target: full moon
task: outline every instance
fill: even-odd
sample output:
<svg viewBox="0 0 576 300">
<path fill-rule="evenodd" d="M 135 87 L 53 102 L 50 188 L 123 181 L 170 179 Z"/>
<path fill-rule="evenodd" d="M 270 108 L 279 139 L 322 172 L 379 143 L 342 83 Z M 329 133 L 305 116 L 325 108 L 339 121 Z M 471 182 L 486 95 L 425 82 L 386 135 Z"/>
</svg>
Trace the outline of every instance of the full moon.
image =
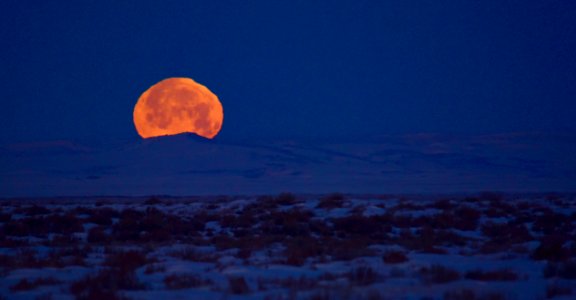
<svg viewBox="0 0 576 300">
<path fill-rule="evenodd" d="M 210 139 L 216 136 L 220 131 L 223 121 L 223 108 L 217 96 L 206 87 L 189 78 L 168 78 L 153 85 L 140 96 L 134 108 L 133 119 L 138 134 L 143 138 L 148 138 L 169 135 L 174 135 L 189 132 Z"/>
</svg>

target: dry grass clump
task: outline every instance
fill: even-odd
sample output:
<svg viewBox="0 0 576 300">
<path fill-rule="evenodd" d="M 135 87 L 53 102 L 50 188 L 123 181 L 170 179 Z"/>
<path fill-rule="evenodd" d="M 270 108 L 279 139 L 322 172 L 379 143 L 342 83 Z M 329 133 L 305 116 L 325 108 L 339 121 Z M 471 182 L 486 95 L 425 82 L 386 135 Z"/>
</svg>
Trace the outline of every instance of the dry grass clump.
<svg viewBox="0 0 576 300">
<path fill-rule="evenodd" d="M 189 241 L 194 238 L 200 236 L 199 232 L 204 230 L 206 221 L 205 216 L 200 213 L 192 218 L 184 218 L 174 215 L 170 215 L 163 212 L 154 207 L 148 207 L 144 212 L 131 209 L 126 209 L 120 212 L 119 221 L 112 226 L 112 230 L 111 239 L 119 243 L 133 242 L 146 243 L 163 243 L 176 240 L 183 241 Z"/>
<path fill-rule="evenodd" d="M 251 291 L 244 277 L 229 277 L 228 280 L 228 291 L 232 294 L 240 295 L 241 294 L 247 294 L 251 292 Z"/>
<path fill-rule="evenodd" d="M 172 290 L 177 289 L 184 289 L 197 287 L 211 285 L 213 281 L 206 279 L 204 279 L 197 275 L 193 274 L 172 274 L 164 277 L 163 281 L 166 287 L 167 288 Z"/>
<path fill-rule="evenodd" d="M 32 205 L 32 206 L 27 207 L 20 210 L 16 210 L 16 212 L 19 212 L 24 214 L 27 216 L 31 216 L 46 215 L 51 213 L 51 211 L 47 208 L 43 206 L 36 205 Z"/>
<path fill-rule="evenodd" d="M 158 205 L 163 203 L 161 199 L 155 196 L 153 196 L 144 201 L 144 205 L 152 206 L 153 205 Z"/>
<path fill-rule="evenodd" d="M 113 218 L 117 218 L 119 216 L 119 212 L 113 209 L 109 208 L 101 208 L 97 209 L 93 209 L 88 212 L 88 218 L 86 219 L 86 223 L 93 223 L 102 226 L 108 226 L 112 225 Z"/>
<path fill-rule="evenodd" d="M 437 229 L 456 229 L 466 231 L 474 231 L 478 226 L 481 215 L 482 214 L 480 210 L 464 204 L 459 206 L 448 200 L 441 200 L 424 207 L 417 206 L 416 207 L 408 210 L 412 211 L 416 209 L 431 208 L 441 210 L 441 212 L 431 215 L 424 215 L 417 217 L 413 217 L 408 214 L 394 214 L 391 221 L 394 226 L 402 228 L 427 227 L 431 227 Z M 414 206 L 413 204 L 406 204 L 407 207 Z"/>
<path fill-rule="evenodd" d="M 328 254 L 333 260 L 337 260 L 348 261 L 357 258 L 365 256 L 374 256 L 378 253 L 374 249 L 368 248 L 372 244 L 372 240 L 361 237 L 356 238 L 346 239 L 339 239 L 329 240 L 328 246 L 327 248 Z"/>
<path fill-rule="evenodd" d="M 573 294 L 573 292 L 572 288 L 554 283 L 554 284 L 547 285 L 546 290 L 546 298 L 549 299 L 562 296 L 568 296 Z"/>
<path fill-rule="evenodd" d="M 447 291 L 444 295 L 444 300 L 504 300 L 508 298 L 503 294 L 499 292 L 493 292 L 479 293 L 471 289 L 456 289 L 458 290 Z"/>
<path fill-rule="evenodd" d="M 408 258 L 404 252 L 396 250 L 387 250 L 383 255 L 383 259 L 384 263 L 389 264 L 396 264 L 403 263 L 408 261 Z"/>
<path fill-rule="evenodd" d="M 448 199 L 440 199 L 438 200 L 437 200 L 428 206 L 429 207 L 441 210 L 450 210 L 455 208 L 456 206 L 456 204 L 450 200 Z"/>
<path fill-rule="evenodd" d="M 534 238 L 524 224 L 506 223 L 501 223 L 487 222 L 481 226 L 482 233 L 489 239 L 483 243 L 480 248 L 480 253 L 487 254 L 509 251 L 514 245 L 521 244 L 534 240 Z"/>
<path fill-rule="evenodd" d="M 147 287 L 138 280 L 134 272 L 130 270 L 113 268 L 100 270 L 96 275 L 89 275 L 71 284 L 70 290 L 77 299 L 126 299 L 118 293 L 121 290 L 135 290 L 144 289 Z"/>
<path fill-rule="evenodd" d="M 32 236 L 40 238 L 47 238 L 47 235 L 51 233 L 68 235 L 77 232 L 83 232 L 84 230 L 82 225 L 82 221 L 73 214 L 68 213 L 63 215 L 44 215 L 11 220 L 5 223 L 3 227 L 3 233 L 7 236 L 12 236 L 21 237 Z"/>
<path fill-rule="evenodd" d="M 535 260 L 561 261 L 565 261 L 569 259 L 571 255 L 569 248 L 565 246 L 570 239 L 570 237 L 564 235 L 558 234 L 547 236 L 542 238 L 537 248 L 532 252 L 532 258 Z"/>
<path fill-rule="evenodd" d="M 299 202 L 297 198 L 294 194 L 285 192 L 279 194 L 276 196 L 265 195 L 259 196 L 256 200 L 256 202 L 252 204 L 247 206 L 246 209 L 254 210 L 261 212 L 275 210 L 280 206 L 286 206 L 293 205 Z"/>
<path fill-rule="evenodd" d="M 466 272 L 465 277 L 467 279 L 483 281 L 515 281 L 519 279 L 519 275 L 512 271 L 507 269 L 490 271 L 475 270 Z"/>
<path fill-rule="evenodd" d="M 110 237 L 105 231 L 105 227 L 101 226 L 97 226 L 88 230 L 87 239 L 88 243 L 104 245 L 108 245 L 110 241 Z"/>
<path fill-rule="evenodd" d="M 283 257 L 285 257 L 284 263 L 288 265 L 299 266 L 303 265 L 307 259 L 315 257 L 328 255 L 329 251 L 328 249 L 328 245 L 324 240 L 317 239 L 310 237 L 300 237 L 289 240 L 285 242 L 285 246 L 286 246 Z"/>
<path fill-rule="evenodd" d="M 378 275 L 376 271 L 372 268 L 368 266 L 361 266 L 355 268 L 347 273 L 347 277 L 350 283 L 355 285 L 364 286 L 372 284 L 377 281 Z"/>
<path fill-rule="evenodd" d="M 525 225 L 521 224 L 505 223 L 495 223 L 490 221 L 482 225 L 481 230 L 484 236 L 485 236 L 496 242 L 509 244 L 522 243 L 530 241 L 534 239 L 530 232 Z"/>
<path fill-rule="evenodd" d="M 184 247 L 186 248 L 176 250 L 169 253 L 170 256 L 184 260 L 188 261 L 199 262 L 216 262 L 219 256 L 212 252 L 200 251 L 192 247 Z"/>
<path fill-rule="evenodd" d="M 544 269 L 543 274 L 545 278 L 557 277 L 570 280 L 576 279 L 576 261 L 575 259 L 563 262 L 549 262 Z"/>
<path fill-rule="evenodd" d="M 258 278 L 257 283 L 257 289 L 261 291 L 266 290 L 270 288 L 285 288 L 289 290 L 296 290 L 298 291 L 309 290 L 317 287 L 319 279 L 306 277 L 307 276 L 301 276 L 297 278 L 292 277 L 284 278 L 276 278 L 270 279 L 262 278 Z"/>
<path fill-rule="evenodd" d="M 548 210 L 543 213 L 535 217 L 534 224 L 533 222 L 532 230 L 547 235 L 555 234 L 559 232 L 571 232 L 574 228 L 571 221 L 570 217 L 564 214 L 552 211 L 553 210 Z"/>
<path fill-rule="evenodd" d="M 365 236 L 378 235 L 383 239 L 388 231 L 389 232 L 391 228 L 377 218 L 375 217 L 367 217 L 360 215 L 350 215 L 345 217 L 331 219 L 335 233 L 339 236 L 344 238 L 352 236 L 356 236 L 360 235 Z"/>
<path fill-rule="evenodd" d="M 279 205 L 284 206 L 293 205 L 297 203 L 298 202 L 296 197 L 294 194 L 290 193 L 282 193 L 280 194 L 274 198 L 274 202 L 278 204 Z"/>
<path fill-rule="evenodd" d="M 137 251 L 128 251 L 122 252 L 112 253 L 108 254 L 103 265 L 116 268 L 123 270 L 129 271 L 133 271 L 149 262 L 146 257 L 144 253 Z"/>
<path fill-rule="evenodd" d="M 335 193 L 322 197 L 316 207 L 316 208 L 327 209 L 341 208 L 343 207 L 345 202 L 345 197 L 341 194 Z"/>
<path fill-rule="evenodd" d="M 62 281 L 55 279 L 57 278 L 49 277 L 43 277 L 35 279 L 34 280 L 22 279 L 14 285 L 10 286 L 10 290 L 13 291 L 25 291 L 34 289 L 38 287 L 38 286 L 49 285 L 54 285 L 62 283 L 60 282 Z"/>
<path fill-rule="evenodd" d="M 70 248 L 60 248 L 42 255 L 32 248 L 24 248 L 19 250 L 16 255 L 0 255 L 0 266 L 6 270 L 11 270 L 23 268 L 61 268 L 72 265 L 85 265 L 84 259 L 91 250 L 89 247 L 74 247 Z"/>
<path fill-rule="evenodd" d="M 413 234 L 411 230 L 402 230 L 398 236 L 394 240 L 395 243 L 404 247 L 407 249 L 424 253 L 441 254 L 445 254 L 448 252 L 441 248 L 443 246 L 461 246 L 465 245 L 467 240 L 451 230 L 436 230 L 430 227 L 423 227 L 416 230 Z"/>
<path fill-rule="evenodd" d="M 457 271 L 441 265 L 431 265 L 433 266 L 421 268 L 419 273 L 423 282 L 429 284 L 442 284 L 452 282 L 460 279 L 461 277 L 460 273 Z"/>
<path fill-rule="evenodd" d="M 27 240 L 23 239 L 13 238 L 9 238 L 2 234 L 1 228 L 0 230 L 0 247 L 5 248 L 19 248 L 21 249 L 26 247 L 30 245 L 30 244 Z"/>
<path fill-rule="evenodd" d="M 164 272 L 166 271 L 166 267 L 164 265 L 153 263 L 154 264 L 150 264 L 146 265 L 146 267 L 144 271 L 144 274 L 150 275 L 149 274 Z"/>
<path fill-rule="evenodd" d="M 98 299 L 98 297 L 111 297 L 111 299 L 125 299 L 118 292 L 121 290 L 137 290 L 146 288 L 145 284 L 139 281 L 135 273 L 136 269 L 150 262 L 142 252 L 137 251 L 109 252 L 103 264 L 106 268 L 101 270 L 95 275 L 89 275 L 77 281 L 73 282 L 70 288 L 71 292 L 75 295 L 77 299 Z"/>
<path fill-rule="evenodd" d="M 290 236 L 294 237 L 299 236 L 310 236 L 310 227 L 309 223 L 314 214 L 310 211 L 295 208 L 287 211 L 274 211 L 270 213 L 264 221 L 263 219 L 260 228 L 262 234 L 269 235 Z"/>
</svg>

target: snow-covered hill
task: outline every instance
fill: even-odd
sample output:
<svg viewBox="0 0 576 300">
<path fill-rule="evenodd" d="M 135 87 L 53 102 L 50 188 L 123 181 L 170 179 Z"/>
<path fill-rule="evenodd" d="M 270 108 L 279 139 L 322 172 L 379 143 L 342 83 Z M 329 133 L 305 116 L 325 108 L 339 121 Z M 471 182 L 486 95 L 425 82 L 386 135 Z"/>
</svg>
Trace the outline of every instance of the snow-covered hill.
<svg viewBox="0 0 576 300">
<path fill-rule="evenodd" d="M 257 194 L 287 191 L 299 193 L 325 193 L 334 191 L 356 193 L 440 193 L 471 192 L 487 190 L 530 192 L 535 191 L 575 191 L 576 184 L 576 135 L 555 135 L 530 133 L 474 136 L 455 136 L 428 134 L 371 137 L 363 139 L 311 141 L 294 140 L 229 142 L 205 140 L 192 135 L 183 135 L 125 142 L 116 141 L 96 144 L 60 141 L 3 145 L 0 149 L 0 197 L 77 195 L 125 195 L 130 196 L 156 194 L 181 195 L 210 194 Z"/>
</svg>

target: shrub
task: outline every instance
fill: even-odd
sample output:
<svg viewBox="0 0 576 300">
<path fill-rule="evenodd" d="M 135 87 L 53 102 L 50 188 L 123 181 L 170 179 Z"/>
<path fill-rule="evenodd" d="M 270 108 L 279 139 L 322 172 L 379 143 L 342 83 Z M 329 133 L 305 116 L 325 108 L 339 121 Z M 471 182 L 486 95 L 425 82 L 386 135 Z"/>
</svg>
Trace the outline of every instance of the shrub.
<svg viewBox="0 0 576 300">
<path fill-rule="evenodd" d="M 414 234 L 409 230 L 403 230 L 395 241 L 399 245 L 411 250 L 427 253 L 442 254 L 446 254 L 447 250 L 437 247 L 441 245 L 461 245 L 465 244 L 465 239 L 452 231 L 444 230 L 435 230 L 429 227 L 424 227 L 417 230 Z"/>
<path fill-rule="evenodd" d="M 72 235 L 68 234 L 62 235 L 64 234 L 54 234 L 51 239 L 44 241 L 43 244 L 49 247 L 61 247 L 77 245 L 79 241 L 80 240 Z"/>
<path fill-rule="evenodd" d="M 274 202 L 278 204 L 279 205 L 285 206 L 292 205 L 298 202 L 294 194 L 290 193 L 282 193 L 275 197 Z"/>
<path fill-rule="evenodd" d="M 0 236 L 0 246 L 2 248 L 22 248 L 30 245 L 28 241 L 29 240 L 21 239 L 8 238 L 2 237 Z M 3 233 L 0 230 L 0 235 Z"/>
<path fill-rule="evenodd" d="M 440 284 L 455 281 L 460 279 L 460 274 L 457 270 L 450 269 L 441 265 L 433 265 L 430 267 L 425 267 L 420 270 L 420 274 L 424 283 Z"/>
<path fill-rule="evenodd" d="M 240 259 L 247 259 L 251 257 L 252 253 L 253 250 L 251 248 L 247 247 L 242 247 L 244 248 L 240 248 L 236 254 L 236 257 Z"/>
<path fill-rule="evenodd" d="M 569 249 L 565 248 L 564 245 L 566 241 L 566 237 L 556 235 L 554 236 L 548 236 L 542 239 L 538 247 L 534 250 L 532 254 L 532 258 L 536 260 L 561 261 L 567 260 L 570 256 Z"/>
<path fill-rule="evenodd" d="M 406 271 L 403 269 L 396 267 L 392 267 L 390 271 L 390 276 L 394 278 L 398 278 L 405 277 L 406 275 Z"/>
<path fill-rule="evenodd" d="M 41 215 L 45 215 L 50 213 L 50 210 L 43 206 L 34 205 L 24 209 L 24 214 L 28 216 L 34 216 Z"/>
<path fill-rule="evenodd" d="M 14 265 L 14 257 L 9 255 L 4 254 L 0 254 L 0 267 L 4 269 L 9 269 L 13 267 Z"/>
<path fill-rule="evenodd" d="M 90 215 L 86 221 L 88 223 L 92 223 L 103 226 L 108 226 L 112 225 L 112 219 L 119 216 L 118 212 L 110 208 L 100 208 L 102 209 L 98 209 L 92 210 L 90 211 Z"/>
<path fill-rule="evenodd" d="M 414 225 L 415 221 L 413 217 L 409 215 L 405 215 L 402 214 L 398 215 L 388 216 L 389 220 L 382 220 L 384 221 L 388 221 L 394 225 L 396 227 L 404 229 L 415 227 Z M 381 216 L 380 218 L 376 217 L 379 219 L 387 218 L 388 217 L 386 216 Z M 423 224 L 419 224 L 420 227 Z"/>
<path fill-rule="evenodd" d="M 319 235 L 319 236 L 328 237 L 333 235 L 333 231 L 324 221 L 320 220 L 311 220 L 307 222 L 310 232 Z"/>
<path fill-rule="evenodd" d="M 146 205 L 155 205 L 162 204 L 162 201 L 157 197 L 153 196 L 149 198 L 143 203 Z"/>
<path fill-rule="evenodd" d="M 474 300 L 478 298 L 476 294 L 473 290 L 469 289 L 464 289 L 460 290 L 452 291 L 447 291 L 444 295 L 444 300 Z"/>
<path fill-rule="evenodd" d="M 508 298 L 504 294 L 497 292 L 490 292 L 479 294 L 474 291 L 470 289 L 459 289 L 461 290 L 447 291 L 444 295 L 444 300 L 504 300 Z"/>
<path fill-rule="evenodd" d="M 576 260 L 571 260 L 564 262 L 549 262 L 544 269 L 543 274 L 545 278 L 556 277 L 567 279 L 576 279 Z"/>
<path fill-rule="evenodd" d="M 447 212 L 443 212 L 438 214 L 421 216 L 416 218 L 413 218 L 411 227 L 429 227 L 437 229 L 447 229 L 452 227 L 455 222 L 455 219 L 453 215 Z"/>
<path fill-rule="evenodd" d="M 395 250 L 389 250 L 384 253 L 383 258 L 384 263 L 389 264 L 394 264 L 403 263 L 407 261 L 408 261 L 408 257 L 406 256 L 404 252 Z"/>
<path fill-rule="evenodd" d="M 81 247 L 77 246 L 75 247 L 59 248 L 58 250 L 50 252 L 46 259 L 47 260 L 51 260 L 60 263 L 64 266 L 69 265 L 76 265 L 85 266 L 85 259 L 92 250 L 89 246 Z"/>
<path fill-rule="evenodd" d="M 10 261 L 7 262 L 9 267 L 16 269 L 19 268 L 45 268 L 49 267 L 56 268 L 61 268 L 68 264 L 76 264 L 76 260 L 65 262 L 64 259 L 64 255 L 61 255 L 60 252 L 56 251 L 49 252 L 47 255 L 40 255 L 34 250 L 29 248 L 27 249 L 21 249 L 18 254 L 10 258 Z"/>
<path fill-rule="evenodd" d="M 468 279 L 483 281 L 514 281 L 518 280 L 519 276 L 514 272 L 510 270 L 505 269 L 503 270 L 489 271 L 485 271 L 479 270 L 469 271 L 465 274 L 465 278 Z"/>
<path fill-rule="evenodd" d="M 440 199 L 431 204 L 429 207 L 435 208 L 441 210 L 449 210 L 455 208 L 456 205 L 453 203 L 448 199 Z"/>
<path fill-rule="evenodd" d="M 559 277 L 567 279 L 576 279 L 576 260 L 572 260 L 572 261 L 565 262 L 561 264 L 560 265 L 558 272 Z"/>
<path fill-rule="evenodd" d="M 385 233 L 381 223 L 377 221 L 377 219 L 370 217 L 365 217 L 361 215 L 352 215 L 344 217 L 333 219 L 332 222 L 334 225 L 334 230 L 339 231 L 345 234 L 358 235 L 385 234 Z"/>
<path fill-rule="evenodd" d="M 458 208 L 454 211 L 455 221 L 453 225 L 456 229 L 467 231 L 473 231 L 477 229 L 481 215 L 480 211 L 474 208 L 467 206 L 462 206 Z"/>
<path fill-rule="evenodd" d="M 170 241 L 172 238 L 171 232 L 169 230 L 161 228 L 162 229 L 156 229 L 149 231 L 145 232 L 144 231 L 139 240 L 143 243 L 158 243 Z"/>
<path fill-rule="evenodd" d="M 117 295 L 117 293 L 120 289 L 131 290 L 144 289 L 145 285 L 139 281 L 133 271 L 131 271 L 120 269 L 103 269 L 94 276 L 89 275 L 79 280 L 72 283 L 69 290 L 75 295 L 77 299 L 123 299 L 123 297 Z M 105 298 L 97 298 L 99 297 L 107 297 Z"/>
<path fill-rule="evenodd" d="M 199 262 L 214 262 L 218 259 L 217 255 L 211 252 L 205 252 L 199 251 L 192 247 L 187 247 L 179 250 L 172 251 L 169 255 L 173 257 L 188 261 Z"/>
<path fill-rule="evenodd" d="M 103 244 L 108 242 L 109 240 L 109 236 L 104 232 L 104 228 L 100 226 L 99 226 L 91 228 L 88 232 L 87 239 L 88 243 L 96 243 Z"/>
<path fill-rule="evenodd" d="M 288 211 L 275 211 L 270 214 L 268 219 L 262 222 L 260 228 L 265 235 L 274 235 L 300 237 L 310 236 L 310 226 L 308 223 L 313 216 L 312 212 L 296 208 Z M 255 223 L 252 221 L 250 227 Z"/>
<path fill-rule="evenodd" d="M 230 277 L 228 278 L 229 286 L 229 292 L 233 294 L 246 294 L 250 293 L 250 290 L 244 278 L 245 277 Z"/>
<path fill-rule="evenodd" d="M 284 257 L 286 257 L 285 263 L 289 265 L 298 266 L 303 265 L 307 258 L 311 257 L 315 257 L 325 255 L 328 253 L 328 246 L 316 239 L 309 237 L 302 237 L 300 238 L 295 238 L 285 242 L 286 246 L 284 253 Z"/>
<path fill-rule="evenodd" d="M 145 265 L 147 262 L 146 256 L 142 253 L 137 251 L 128 251 L 124 252 L 112 253 L 108 255 L 104 263 L 104 265 L 116 268 L 127 271 L 132 271 L 136 269 L 141 266 Z"/>
<path fill-rule="evenodd" d="M 309 300 L 327 300 L 336 299 L 335 295 L 334 295 L 327 289 L 323 289 L 323 290 L 316 292 L 306 299 Z"/>
<path fill-rule="evenodd" d="M 246 206 L 246 209 L 257 210 L 264 212 L 272 211 L 273 210 L 277 209 L 278 205 L 276 202 L 274 197 L 267 195 L 263 195 L 257 197 L 256 201 Z"/>
<path fill-rule="evenodd" d="M 257 280 L 258 291 L 268 290 L 270 286 L 283 288 L 287 289 L 291 291 L 298 291 L 309 290 L 317 287 L 318 279 L 314 278 L 310 278 L 303 275 L 297 278 L 292 277 L 282 278 L 277 278 L 267 279 L 260 277 Z M 282 296 L 277 299 L 284 299 Z"/>
<path fill-rule="evenodd" d="M 166 267 L 164 265 L 156 264 L 151 264 L 147 265 L 144 271 L 145 274 L 150 274 L 162 272 L 166 271 Z"/>
<path fill-rule="evenodd" d="M 165 276 L 164 281 L 166 288 L 171 289 L 184 289 L 196 287 L 205 286 L 213 283 L 209 280 L 202 279 L 200 276 L 192 274 L 172 274 Z"/>
<path fill-rule="evenodd" d="M 544 268 L 543 270 L 543 274 L 544 278 L 549 278 L 557 276 L 558 272 L 558 264 L 556 263 L 548 262 Z"/>
<path fill-rule="evenodd" d="M 82 220 L 78 218 L 73 213 L 68 213 L 63 215 L 52 215 L 45 217 L 44 223 L 45 222 L 44 226 L 48 227 L 50 232 L 55 233 L 67 234 L 71 234 L 77 232 L 84 232 L 84 229 Z"/>
<path fill-rule="evenodd" d="M 365 286 L 365 285 L 369 285 L 375 282 L 376 282 L 378 275 L 371 267 L 367 266 L 361 266 L 354 269 L 347 274 L 347 276 L 350 282 L 356 285 Z"/>
<path fill-rule="evenodd" d="M 481 229 L 483 234 L 492 240 L 498 243 L 506 244 L 506 245 L 518 243 L 522 243 L 527 242 L 533 240 L 533 238 L 526 226 L 522 224 L 500 223 L 487 222 L 487 223 L 483 225 Z"/>
<path fill-rule="evenodd" d="M 10 288 L 11 291 L 23 291 L 35 289 L 36 287 L 44 285 L 55 285 L 61 283 L 61 281 L 51 277 L 45 277 L 43 278 L 39 278 L 32 280 L 25 279 L 21 279 L 19 282 L 12 286 Z"/>
<path fill-rule="evenodd" d="M 563 214 L 552 211 L 550 211 L 542 214 L 543 215 L 536 216 L 532 229 L 537 232 L 541 232 L 548 235 L 553 234 L 557 232 L 569 232 L 571 228 L 571 221 L 569 217 Z"/>
<path fill-rule="evenodd" d="M 560 296 L 565 296 L 572 295 L 572 289 L 569 287 L 563 286 L 556 284 L 551 284 L 546 287 L 546 298 L 549 299 L 554 298 Z"/>
<path fill-rule="evenodd" d="M 320 201 L 316 207 L 316 208 L 329 209 L 339 208 L 343 207 L 345 199 L 345 197 L 341 194 L 336 193 L 334 194 L 328 195 L 321 198 Z"/>
<path fill-rule="evenodd" d="M 324 251 L 335 260 L 342 260 L 347 261 L 363 256 L 372 256 L 376 255 L 376 251 L 374 249 L 368 248 L 373 242 L 369 239 L 361 236 L 359 237 L 344 239 L 328 239 L 322 240 Z"/>
<path fill-rule="evenodd" d="M 504 198 L 504 196 L 502 193 L 490 191 L 484 191 L 486 192 L 481 192 L 479 196 L 481 199 L 489 201 L 491 204 L 492 205 L 496 205 L 503 202 Z"/>
<path fill-rule="evenodd" d="M 45 218 L 40 217 L 35 217 L 31 218 L 25 218 L 17 220 L 12 220 L 4 224 L 3 229 L 5 236 L 16 236 L 21 237 L 28 236 L 45 237 L 50 231 L 50 226 L 46 226 Z"/>
</svg>

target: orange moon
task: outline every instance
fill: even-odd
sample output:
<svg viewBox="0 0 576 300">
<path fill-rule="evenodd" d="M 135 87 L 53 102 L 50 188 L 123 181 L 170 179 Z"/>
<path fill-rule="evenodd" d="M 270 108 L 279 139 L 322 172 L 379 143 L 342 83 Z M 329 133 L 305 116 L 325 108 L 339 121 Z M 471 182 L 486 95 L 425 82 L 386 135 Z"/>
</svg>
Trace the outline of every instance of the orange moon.
<svg viewBox="0 0 576 300">
<path fill-rule="evenodd" d="M 138 134 L 143 138 L 180 134 L 187 132 L 193 133 L 206 138 L 211 139 L 219 133 L 223 122 L 223 108 L 217 96 L 206 87 L 189 78 L 168 78 L 153 85 L 140 96 L 134 108 L 133 119 Z"/>
</svg>

